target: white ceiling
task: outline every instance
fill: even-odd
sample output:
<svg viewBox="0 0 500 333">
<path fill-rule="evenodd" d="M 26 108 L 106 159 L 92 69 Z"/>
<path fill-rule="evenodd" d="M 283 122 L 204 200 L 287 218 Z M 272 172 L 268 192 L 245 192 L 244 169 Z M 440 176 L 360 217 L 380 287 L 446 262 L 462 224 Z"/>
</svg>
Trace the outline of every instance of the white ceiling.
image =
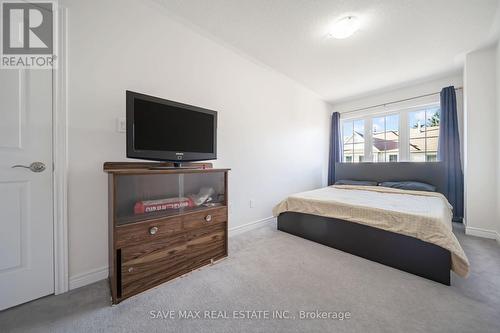
<svg viewBox="0 0 500 333">
<path fill-rule="evenodd" d="M 398 85 L 407 82 L 459 70 L 463 65 L 464 54 L 484 44 L 491 36 L 497 9 L 498 0 L 156 0 L 163 4 L 172 14 L 193 25 L 208 35 L 241 51 L 249 56 L 303 84 L 320 95 L 323 99 L 332 102 L 379 89 Z M 361 29 L 353 37 L 342 40 L 329 39 L 325 37 L 329 24 L 348 14 L 356 15 L 361 21 Z"/>
</svg>

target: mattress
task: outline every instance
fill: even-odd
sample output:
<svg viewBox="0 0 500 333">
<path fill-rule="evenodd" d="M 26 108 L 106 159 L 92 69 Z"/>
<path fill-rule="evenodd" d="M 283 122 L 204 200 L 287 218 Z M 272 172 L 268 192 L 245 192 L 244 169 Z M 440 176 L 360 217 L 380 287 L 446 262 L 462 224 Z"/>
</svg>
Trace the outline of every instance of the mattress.
<svg viewBox="0 0 500 333">
<path fill-rule="evenodd" d="M 452 208 L 444 195 L 434 192 L 413 191 L 375 186 L 335 185 L 323 188 L 291 195 L 277 205 L 273 210 L 274 217 L 288 211 L 329 217 L 366 225 L 416 238 L 439 246 L 450 251 L 452 264 L 451 269 L 460 276 L 465 277 L 469 274 L 469 261 L 460 244 L 452 231 Z"/>
</svg>

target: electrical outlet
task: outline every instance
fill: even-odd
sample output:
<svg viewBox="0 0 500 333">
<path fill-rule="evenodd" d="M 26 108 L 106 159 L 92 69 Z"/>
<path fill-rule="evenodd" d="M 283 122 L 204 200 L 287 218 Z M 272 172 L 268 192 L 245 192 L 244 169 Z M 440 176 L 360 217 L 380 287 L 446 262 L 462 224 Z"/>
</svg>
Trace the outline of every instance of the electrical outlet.
<svg viewBox="0 0 500 333">
<path fill-rule="evenodd" d="M 119 133 L 125 133 L 126 131 L 126 118 L 120 117 L 118 117 L 116 123 L 116 131 Z"/>
<path fill-rule="evenodd" d="M 256 204 L 255 199 L 250 199 L 250 208 L 255 208 Z"/>
</svg>

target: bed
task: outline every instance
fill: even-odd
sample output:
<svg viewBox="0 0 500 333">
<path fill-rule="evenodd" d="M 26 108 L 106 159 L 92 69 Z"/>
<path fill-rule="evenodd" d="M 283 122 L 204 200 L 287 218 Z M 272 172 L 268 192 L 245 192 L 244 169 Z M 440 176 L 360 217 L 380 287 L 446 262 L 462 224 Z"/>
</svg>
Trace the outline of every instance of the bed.
<svg viewBox="0 0 500 333">
<path fill-rule="evenodd" d="M 450 269 L 462 277 L 468 276 L 469 262 L 453 232 L 451 224 L 452 216 L 451 207 L 443 194 L 438 192 L 411 191 L 375 186 L 335 185 L 320 189 L 291 195 L 278 204 L 273 211 L 278 220 L 278 229 L 285 232 L 310 240 L 401 270 L 450 286 Z M 382 166 L 366 165 L 350 166 L 343 165 L 338 177 L 357 179 L 370 176 L 377 181 L 418 178 L 419 173 L 401 175 L 409 170 L 400 170 L 403 166 L 392 163 Z M 442 187 L 439 171 L 439 163 L 407 163 L 418 168 L 424 175 L 419 180 L 435 184 L 439 191 Z M 397 168 L 382 172 L 383 168 Z M 365 167 L 373 172 L 366 173 Z"/>
</svg>

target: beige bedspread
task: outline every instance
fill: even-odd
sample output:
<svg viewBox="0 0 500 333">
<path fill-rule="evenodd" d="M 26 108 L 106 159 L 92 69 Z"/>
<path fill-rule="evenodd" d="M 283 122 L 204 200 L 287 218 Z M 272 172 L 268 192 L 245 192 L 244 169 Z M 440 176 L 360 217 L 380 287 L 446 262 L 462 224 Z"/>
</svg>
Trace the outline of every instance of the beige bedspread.
<svg viewBox="0 0 500 333">
<path fill-rule="evenodd" d="M 291 195 L 276 206 L 273 210 L 274 217 L 286 211 L 297 212 L 335 218 L 354 222 L 417 238 L 423 241 L 435 244 L 450 251 L 452 262 L 452 270 L 462 277 L 467 277 L 469 270 L 469 262 L 464 252 L 452 231 L 452 207 L 441 193 L 431 192 L 412 191 L 373 186 L 335 185 L 315 190 Z"/>
</svg>

